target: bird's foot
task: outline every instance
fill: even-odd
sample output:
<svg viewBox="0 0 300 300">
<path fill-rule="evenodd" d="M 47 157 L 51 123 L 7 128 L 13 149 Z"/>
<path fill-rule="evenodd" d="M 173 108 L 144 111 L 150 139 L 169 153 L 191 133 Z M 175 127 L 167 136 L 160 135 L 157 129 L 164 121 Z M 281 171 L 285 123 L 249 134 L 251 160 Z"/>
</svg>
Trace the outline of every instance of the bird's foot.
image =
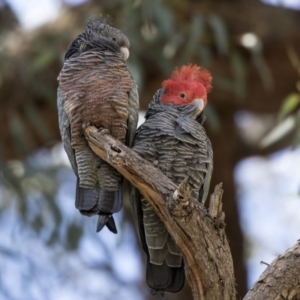
<svg viewBox="0 0 300 300">
<path fill-rule="evenodd" d="M 84 132 L 87 127 L 91 126 L 91 123 L 88 121 L 84 121 L 82 124 L 82 128 Z"/>
</svg>

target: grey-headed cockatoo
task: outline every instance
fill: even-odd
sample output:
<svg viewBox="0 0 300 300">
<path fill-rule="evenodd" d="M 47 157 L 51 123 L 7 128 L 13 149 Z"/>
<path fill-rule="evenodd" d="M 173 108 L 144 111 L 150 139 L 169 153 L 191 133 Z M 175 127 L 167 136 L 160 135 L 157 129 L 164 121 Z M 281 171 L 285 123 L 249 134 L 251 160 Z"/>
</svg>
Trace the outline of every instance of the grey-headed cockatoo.
<svg viewBox="0 0 300 300">
<path fill-rule="evenodd" d="M 133 149 L 143 158 L 151 162 L 178 186 L 186 177 L 192 190 L 191 197 L 203 203 L 208 194 L 213 165 L 213 156 L 211 144 L 202 125 L 204 119 L 203 110 L 207 103 L 207 94 L 211 88 L 211 76 L 207 71 L 197 66 L 188 65 L 174 71 L 171 78 L 163 82 L 162 89 L 158 90 L 149 106 L 144 123 L 139 127 L 135 136 Z M 172 292 L 180 291 L 185 281 L 183 260 L 182 255 L 167 230 L 164 224 L 155 213 L 151 204 L 134 188 L 131 197 L 132 206 L 138 232 L 143 248 L 147 255 L 147 261 L 146 280 L 149 286 L 155 291 L 161 292 L 165 291 Z"/>
<path fill-rule="evenodd" d="M 58 101 L 59 125 L 63 143 L 72 167 L 77 177 L 76 198 L 75 205 L 84 216 L 99 215 L 97 231 L 100 231 L 105 224 L 115 234 L 117 231 L 112 214 L 120 211 L 122 204 L 122 177 L 116 170 L 95 155 L 89 147 L 84 136 L 83 124 L 89 124 L 101 128 L 108 129 L 113 137 L 131 147 L 137 125 L 138 117 L 138 98 L 137 87 L 126 65 L 126 61 L 129 55 L 129 39 L 119 30 L 110 26 L 99 19 L 91 19 L 84 30 L 70 45 L 65 55 L 64 64 L 59 76 Z"/>
</svg>

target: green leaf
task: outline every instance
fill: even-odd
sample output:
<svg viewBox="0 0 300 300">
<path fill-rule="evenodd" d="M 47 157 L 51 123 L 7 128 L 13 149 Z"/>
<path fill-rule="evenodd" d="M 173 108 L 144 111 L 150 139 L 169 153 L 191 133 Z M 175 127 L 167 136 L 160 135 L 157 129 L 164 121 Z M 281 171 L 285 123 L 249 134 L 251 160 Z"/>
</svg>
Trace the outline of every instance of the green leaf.
<svg viewBox="0 0 300 300">
<path fill-rule="evenodd" d="M 295 48 L 290 45 L 288 46 L 287 47 L 287 53 L 290 61 L 293 67 L 298 71 L 300 68 L 300 61 L 298 56 L 295 50 Z"/>
<path fill-rule="evenodd" d="M 294 140 L 292 144 L 292 149 L 293 149 L 297 148 L 300 144 L 300 128 L 297 128 Z"/>
<path fill-rule="evenodd" d="M 53 136 L 51 131 L 40 115 L 40 114 L 35 105 L 31 101 L 24 105 L 24 111 L 27 117 L 28 122 L 32 124 L 36 131 L 36 132 L 39 136 L 44 142 L 50 140 Z"/>
<path fill-rule="evenodd" d="M 26 198 L 25 194 L 20 182 L 20 178 L 17 177 L 8 166 L 2 158 L 2 147 L 0 144 L 0 178 L 1 182 L 5 184 L 8 188 L 14 190 L 14 191 L 18 196 L 23 204 L 25 204 Z"/>
<path fill-rule="evenodd" d="M 280 109 L 279 115 L 279 119 L 281 120 L 287 116 L 289 114 L 294 111 L 299 104 L 299 94 L 295 93 L 291 93 L 285 98 Z"/>
<path fill-rule="evenodd" d="M 213 81 L 213 85 L 216 87 L 229 91 L 231 91 L 231 92 L 235 90 L 235 83 L 231 80 L 227 78 L 221 76 L 215 75 L 214 76 Z"/>
<path fill-rule="evenodd" d="M 36 79 L 36 85 L 35 83 L 33 87 L 33 91 L 34 93 L 36 98 L 40 96 L 41 100 L 41 101 L 45 102 L 46 105 L 51 107 L 56 106 L 56 101 L 53 101 L 54 98 L 55 100 L 57 95 L 56 92 L 56 87 L 53 87 L 53 85 L 50 85 L 48 81 L 42 78 Z"/>
<path fill-rule="evenodd" d="M 56 54 L 55 51 L 51 50 L 47 50 L 49 51 L 44 51 L 37 56 L 32 65 L 32 71 L 35 72 L 33 73 L 38 72 L 44 69 L 52 63 L 52 61 L 56 58 Z"/>
<path fill-rule="evenodd" d="M 218 132 L 220 129 L 221 124 L 220 123 L 220 118 L 216 110 L 208 103 L 208 104 L 205 109 L 205 114 L 207 117 L 207 123 L 209 128 L 214 132 Z"/>
<path fill-rule="evenodd" d="M 296 114 L 296 131 L 294 139 L 292 146 L 293 150 L 294 149 L 300 145 L 300 110 L 298 110 L 298 112 Z"/>
<path fill-rule="evenodd" d="M 143 69 L 142 69 L 140 64 L 138 60 L 136 59 L 132 59 L 126 63 L 129 69 L 131 74 L 135 80 L 140 90 L 144 89 L 143 88 L 143 82 L 144 84 L 143 75 Z"/>
<path fill-rule="evenodd" d="M 83 228 L 75 224 L 70 224 L 67 230 L 67 236 L 66 240 L 67 242 L 66 247 L 70 250 L 74 250 L 78 248 L 78 245 L 81 238 L 83 234 Z"/>
<path fill-rule="evenodd" d="M 211 64 L 213 57 L 212 59 L 212 54 L 209 47 L 205 45 L 202 45 L 198 50 L 198 55 L 200 59 L 201 63 L 202 66 L 207 68 Z"/>
<path fill-rule="evenodd" d="M 51 246 L 55 245 L 59 240 L 59 232 L 58 228 L 55 228 L 55 230 L 53 230 L 49 238 L 47 239 L 46 244 L 46 245 Z"/>
<path fill-rule="evenodd" d="M 159 34 L 163 34 L 163 37 L 171 38 L 174 33 L 174 23 L 173 16 L 171 11 L 167 6 L 163 5 L 163 3 L 164 2 L 155 0 L 156 1 L 151 0 L 153 1 L 149 1 L 150 6 L 152 6 L 154 16 L 154 20 L 157 25 L 159 30 Z"/>
<path fill-rule="evenodd" d="M 246 93 L 246 67 L 243 59 L 241 55 L 237 51 L 233 51 L 230 56 L 231 64 L 231 66 L 233 73 L 235 81 L 234 84 L 234 91 L 237 96 L 241 98 L 245 97 Z"/>
<path fill-rule="evenodd" d="M 294 129 L 296 125 L 296 117 L 294 116 L 289 116 L 276 126 L 263 138 L 259 144 L 260 148 L 265 148 L 273 144 L 281 139 Z"/>
<path fill-rule="evenodd" d="M 193 55 L 199 47 L 199 40 L 204 31 L 203 20 L 200 14 L 195 14 L 192 21 L 191 27 L 189 30 L 190 34 L 185 48 L 183 49 L 182 54 L 177 64 L 180 65 L 188 63 L 192 60 Z"/>
<path fill-rule="evenodd" d="M 211 14 L 208 18 L 208 23 L 212 29 L 215 42 L 217 48 L 219 53 L 220 54 L 224 55 L 228 53 L 229 46 L 228 43 L 228 36 L 227 32 L 226 27 L 222 19 L 218 16 L 214 14 Z"/>
<path fill-rule="evenodd" d="M 38 233 L 40 233 L 44 226 L 44 221 L 42 215 L 40 215 L 36 216 L 31 222 L 31 225 L 34 230 Z"/>
<path fill-rule="evenodd" d="M 258 48 L 252 50 L 252 59 L 254 64 L 257 69 L 262 81 L 264 87 L 266 91 L 272 91 L 274 88 L 274 82 L 271 71 L 266 61 L 263 56 L 262 49 Z"/>
<path fill-rule="evenodd" d="M 59 209 L 59 208 L 55 202 L 53 198 L 55 196 L 51 195 L 47 197 L 49 201 L 50 207 L 53 213 L 53 216 L 55 220 L 57 226 L 59 226 L 61 224 L 62 220 L 62 215 L 60 210 Z"/>
<path fill-rule="evenodd" d="M 26 125 L 26 124 L 20 115 L 16 112 L 14 112 L 11 116 L 9 120 L 8 127 L 8 131 L 10 135 L 16 151 L 21 158 L 25 156 L 27 154 L 33 149 L 34 141 L 31 133 L 29 128 Z"/>
</svg>

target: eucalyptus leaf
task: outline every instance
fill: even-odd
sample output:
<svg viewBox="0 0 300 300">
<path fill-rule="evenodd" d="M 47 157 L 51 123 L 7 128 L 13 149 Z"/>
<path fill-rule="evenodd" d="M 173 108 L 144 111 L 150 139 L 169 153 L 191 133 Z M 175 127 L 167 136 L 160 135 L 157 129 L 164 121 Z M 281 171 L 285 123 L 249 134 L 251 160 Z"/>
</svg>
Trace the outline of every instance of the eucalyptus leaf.
<svg viewBox="0 0 300 300">
<path fill-rule="evenodd" d="M 154 0 L 149 1 L 149 2 L 152 7 L 154 20 L 157 25 L 159 29 L 158 33 L 165 37 L 170 38 L 171 38 L 174 32 L 173 18 L 171 10 L 166 6 L 164 4 L 162 1 Z"/>
<path fill-rule="evenodd" d="M 234 91 L 235 89 L 235 82 L 227 78 L 221 76 L 215 75 L 214 74 L 213 82 L 214 86 L 218 88 L 224 89 L 230 91 Z"/>
<path fill-rule="evenodd" d="M 18 112 L 14 112 L 10 117 L 8 124 L 8 131 L 11 137 L 11 139 L 14 145 L 15 151 L 18 153 L 19 157 L 23 157 L 30 152 L 31 149 L 33 149 L 34 141 L 31 133 L 30 130 Z"/>
<path fill-rule="evenodd" d="M 48 246 L 52 246 L 58 242 L 59 238 L 59 235 L 58 226 L 51 234 L 46 243 Z"/>
<path fill-rule="evenodd" d="M 269 67 L 263 56 L 262 49 L 258 48 L 257 49 L 253 49 L 252 54 L 253 63 L 257 69 L 262 81 L 264 87 L 266 91 L 270 91 L 274 89 L 274 83 L 272 75 Z"/>
<path fill-rule="evenodd" d="M 41 97 L 41 100 L 46 103 L 47 106 L 52 107 L 56 106 L 56 101 L 52 101 L 55 99 L 56 99 L 57 94 L 56 93 L 56 87 L 49 85 L 49 81 L 48 83 L 47 80 L 43 80 L 42 78 L 38 79 L 35 79 L 39 81 L 33 86 L 33 92 L 35 93 L 36 97 Z"/>
<path fill-rule="evenodd" d="M 44 224 L 43 220 L 42 215 L 38 215 L 32 220 L 34 221 L 30 222 L 33 229 L 38 233 L 40 233 L 44 226 Z"/>
<path fill-rule="evenodd" d="M 234 85 L 234 91 L 238 98 L 242 98 L 246 96 L 246 66 L 244 60 L 241 56 L 239 52 L 235 51 L 233 51 L 230 56 L 231 66 L 233 73 L 235 82 Z"/>
<path fill-rule="evenodd" d="M 32 101 L 28 101 L 28 102 L 24 107 L 24 111 L 27 117 L 27 121 L 32 124 L 36 132 L 41 139 L 46 142 L 50 140 L 54 137 L 53 136 L 51 131 L 45 122 L 40 115 L 39 110 L 35 107 L 37 106 L 32 103 Z"/>
<path fill-rule="evenodd" d="M 46 50 L 45 50 L 38 55 L 33 62 L 33 63 L 31 67 L 31 71 L 34 73 L 41 71 L 47 67 L 53 62 L 56 57 L 56 54 L 54 50 L 50 49 Z"/>
<path fill-rule="evenodd" d="M 204 67 L 208 67 L 213 59 L 211 51 L 208 46 L 204 45 L 201 45 L 198 50 L 198 57 L 200 58 L 201 64 Z"/>
<path fill-rule="evenodd" d="M 300 144 L 300 111 L 299 109 L 295 115 L 296 119 L 296 131 L 294 139 L 292 146 L 294 148 L 298 147 Z"/>
<path fill-rule="evenodd" d="M 56 226 L 59 227 L 62 221 L 62 215 L 60 210 L 55 201 L 53 196 L 55 193 L 50 194 L 52 195 L 47 195 L 46 198 L 48 201 L 49 206 L 53 216 L 54 217 Z"/>
<path fill-rule="evenodd" d="M 299 94 L 295 93 L 291 93 L 285 98 L 280 109 L 279 114 L 279 119 L 281 120 L 287 116 L 289 114 L 294 111 L 299 104 L 300 101 Z"/>
<path fill-rule="evenodd" d="M 220 130 L 221 124 L 220 118 L 217 112 L 212 105 L 211 106 L 209 102 L 205 109 L 205 114 L 207 117 L 207 121 L 208 126 L 213 132 L 217 132 Z"/>
<path fill-rule="evenodd" d="M 75 224 L 70 224 L 67 229 L 66 246 L 69 250 L 74 250 L 78 248 L 78 245 L 83 234 L 83 230 L 82 227 Z"/>
<path fill-rule="evenodd" d="M 1 157 L 1 153 L 2 151 L 0 151 L 0 181 L 9 188 L 12 188 L 13 190 L 21 200 L 21 203 L 24 204 L 26 199 L 25 194 L 23 190 L 19 179 L 12 171 L 8 166 L 7 163 L 4 162 Z"/>
<path fill-rule="evenodd" d="M 211 28 L 213 33 L 215 44 L 218 50 L 219 54 L 224 55 L 228 53 L 229 46 L 228 37 L 226 26 L 223 21 L 219 16 L 215 14 L 210 14 L 207 20 L 207 21 Z"/>
<path fill-rule="evenodd" d="M 272 129 L 261 141 L 258 145 L 262 148 L 265 148 L 273 144 L 281 139 L 294 129 L 296 125 L 296 117 L 294 116 L 289 116 Z"/>
<path fill-rule="evenodd" d="M 299 72 L 300 70 L 300 60 L 296 52 L 294 47 L 290 46 L 288 46 L 287 49 L 287 53 L 290 61 L 293 67 Z"/>
<path fill-rule="evenodd" d="M 297 148 L 300 144 L 300 127 L 297 127 L 297 128 L 294 140 L 292 146 L 293 149 Z"/>
<path fill-rule="evenodd" d="M 185 64 L 191 62 L 193 56 L 196 52 L 201 46 L 200 42 L 200 38 L 202 35 L 204 31 L 204 27 L 203 20 L 202 16 L 199 14 L 194 14 L 193 19 L 191 24 L 191 28 L 189 29 L 190 33 L 186 44 L 179 59 L 178 64 L 179 65 Z"/>
</svg>

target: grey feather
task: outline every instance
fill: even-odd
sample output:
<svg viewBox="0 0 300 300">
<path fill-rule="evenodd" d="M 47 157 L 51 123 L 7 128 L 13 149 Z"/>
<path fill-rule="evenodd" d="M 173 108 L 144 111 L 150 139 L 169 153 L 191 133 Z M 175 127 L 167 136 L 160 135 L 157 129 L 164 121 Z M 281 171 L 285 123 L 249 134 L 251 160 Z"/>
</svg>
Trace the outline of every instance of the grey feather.
<svg viewBox="0 0 300 300">
<path fill-rule="evenodd" d="M 78 178 L 77 184 L 75 205 L 84 216 L 99 215 L 97 231 L 101 230 L 105 224 L 111 231 L 116 232 L 115 224 L 111 215 L 121 210 L 123 201 L 122 188 L 121 190 L 122 177 L 116 170 L 96 156 L 88 146 L 84 136 L 82 127 L 84 123 L 108 129 L 114 137 L 127 145 L 131 145 L 138 120 L 138 101 L 137 86 L 129 72 L 125 62 L 121 47 L 129 47 L 129 42 L 126 36 L 119 30 L 112 27 L 97 19 L 93 19 L 88 23 L 86 28 L 70 45 L 66 53 L 64 65 L 59 77 L 58 104 L 59 125 L 63 143 L 72 167 Z"/>
<path fill-rule="evenodd" d="M 202 125 L 204 116 L 195 116 L 196 107 L 192 105 L 186 106 L 177 106 L 170 104 L 164 105 L 159 102 L 164 90 L 159 90 L 155 95 L 146 114 L 146 121 L 137 129 L 133 148 L 140 156 L 156 165 L 169 178 L 178 186 L 187 176 L 192 192 L 192 197 L 204 203 L 208 194 L 213 165 L 211 144 Z M 150 287 L 158 291 L 165 291 L 176 292 L 182 288 L 184 281 L 184 272 L 182 256 L 178 248 L 166 229 L 164 223 L 160 220 L 147 200 L 137 191 L 133 188 L 131 201 L 140 240 L 148 257 L 147 272 L 147 281 Z M 160 281 L 159 272 L 165 274 Z"/>
</svg>

